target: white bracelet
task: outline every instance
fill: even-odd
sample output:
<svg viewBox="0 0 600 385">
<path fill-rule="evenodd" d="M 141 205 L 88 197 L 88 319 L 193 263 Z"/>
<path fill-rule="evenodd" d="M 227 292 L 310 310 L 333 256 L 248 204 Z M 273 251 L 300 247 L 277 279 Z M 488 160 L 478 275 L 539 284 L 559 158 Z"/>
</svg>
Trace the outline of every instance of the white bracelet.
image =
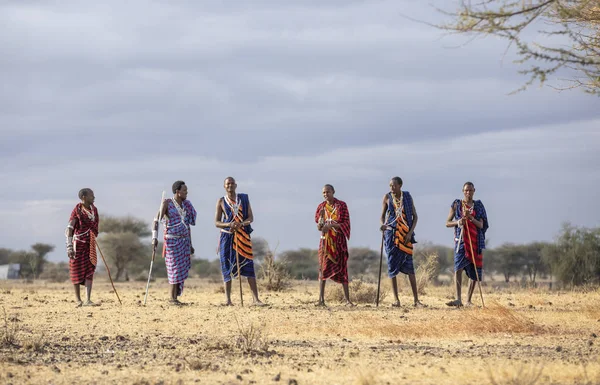
<svg viewBox="0 0 600 385">
<path fill-rule="evenodd" d="M 152 232 L 152 239 L 157 239 L 157 232 L 158 231 L 154 230 Z"/>
<path fill-rule="evenodd" d="M 71 245 L 72 247 L 73 241 L 73 237 L 67 237 L 66 242 L 67 246 Z"/>
</svg>

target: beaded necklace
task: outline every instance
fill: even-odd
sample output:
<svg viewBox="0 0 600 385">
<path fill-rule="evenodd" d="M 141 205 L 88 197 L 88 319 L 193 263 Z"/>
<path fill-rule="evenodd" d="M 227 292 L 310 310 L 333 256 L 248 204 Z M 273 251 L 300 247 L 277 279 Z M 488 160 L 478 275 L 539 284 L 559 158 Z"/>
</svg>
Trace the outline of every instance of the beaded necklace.
<svg viewBox="0 0 600 385">
<path fill-rule="evenodd" d="M 86 214 L 91 221 L 95 221 L 95 216 L 93 208 L 93 205 L 90 205 L 90 209 L 89 210 L 85 208 L 85 207 L 82 203 L 81 207 L 82 211 Z"/>
</svg>

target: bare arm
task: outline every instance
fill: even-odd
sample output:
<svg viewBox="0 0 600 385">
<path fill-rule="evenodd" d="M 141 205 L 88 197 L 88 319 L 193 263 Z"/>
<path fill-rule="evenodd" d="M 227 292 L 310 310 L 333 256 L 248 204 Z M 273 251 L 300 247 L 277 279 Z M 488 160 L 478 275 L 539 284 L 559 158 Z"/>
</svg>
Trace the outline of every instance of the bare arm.
<svg viewBox="0 0 600 385">
<path fill-rule="evenodd" d="M 248 216 L 241 224 L 241 226 L 245 226 L 250 225 L 253 221 L 253 212 L 249 201 L 248 203 Z"/>
<path fill-rule="evenodd" d="M 386 193 L 383 198 L 382 208 L 381 219 L 380 217 L 381 230 L 384 231 L 386 227 L 386 217 L 388 202 L 388 196 Z"/>
<path fill-rule="evenodd" d="M 75 220 L 71 220 L 68 224 L 68 226 L 66 232 L 66 236 L 69 237 L 73 237 L 74 233 L 74 230 Z"/>
<path fill-rule="evenodd" d="M 446 223 L 446 227 L 455 227 L 460 225 L 460 221 L 454 221 L 455 210 L 453 205 L 450 209 L 447 219 Z"/>
<path fill-rule="evenodd" d="M 418 221 L 418 216 L 415 205 L 414 204 L 414 198 L 413 201 L 412 206 L 413 214 L 413 220 L 411 228 L 409 229 L 409 233 L 413 233 Z"/>
<path fill-rule="evenodd" d="M 65 232 L 66 240 L 67 256 L 71 259 L 75 258 L 75 254 L 73 244 L 74 227 L 75 223 L 75 219 L 69 221 Z"/>
<path fill-rule="evenodd" d="M 170 200 L 166 199 L 162 202 L 161 206 L 157 212 L 156 216 L 153 222 L 152 231 L 152 239 L 151 243 L 154 248 L 157 246 L 158 242 L 158 230 L 160 221 L 165 217 L 168 217 L 167 213 L 168 209 L 168 203 L 169 201 Z"/>
<path fill-rule="evenodd" d="M 169 201 L 168 199 L 165 199 L 161 207 L 159 215 L 159 220 L 160 220 L 164 217 L 168 217 L 167 213 L 168 209 L 168 205 Z"/>
<path fill-rule="evenodd" d="M 232 227 L 233 224 L 228 222 L 224 222 L 222 221 L 224 214 L 223 202 L 223 198 L 221 198 L 217 201 L 216 205 L 215 216 L 214 222 L 216 227 L 222 229 L 228 228 Z"/>
</svg>

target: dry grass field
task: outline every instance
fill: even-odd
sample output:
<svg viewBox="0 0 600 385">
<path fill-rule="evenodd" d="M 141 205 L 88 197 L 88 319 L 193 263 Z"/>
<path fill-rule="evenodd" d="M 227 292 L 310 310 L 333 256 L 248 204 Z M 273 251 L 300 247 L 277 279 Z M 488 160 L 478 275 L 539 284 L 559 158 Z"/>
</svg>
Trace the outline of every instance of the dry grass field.
<svg viewBox="0 0 600 385">
<path fill-rule="evenodd" d="M 401 308 L 392 308 L 388 282 L 383 287 L 386 296 L 379 307 L 359 301 L 353 309 L 329 299 L 328 308 L 315 308 L 318 294 L 316 282 L 295 282 L 292 288 L 284 292 L 261 292 L 262 299 L 270 306 L 262 308 L 248 306 L 251 299 L 248 287 L 244 285 L 245 307 L 240 307 L 237 281 L 235 286 L 234 307 L 220 307 L 223 297 L 220 283 L 192 279 L 187 282 L 182 299 L 188 306 L 174 307 L 167 304 L 168 287 L 162 279 L 152 284 L 147 306 L 142 305 L 145 282 L 118 283 L 117 288 L 124 304 L 119 305 L 107 281 L 97 278 L 92 298 L 101 306 L 75 308 L 71 284 L 0 282 L 0 384 L 189 384 L 401 384 L 600 384 L 600 291 L 576 292 L 485 288 L 486 308 L 450 309 L 444 305 L 451 293 L 449 287 L 429 288 L 421 300 L 430 307 L 423 309 L 412 309 L 410 291 L 402 280 Z M 366 284 L 351 295 L 357 299 L 373 288 Z M 335 298 L 335 290 L 330 290 L 329 298 Z"/>
</svg>

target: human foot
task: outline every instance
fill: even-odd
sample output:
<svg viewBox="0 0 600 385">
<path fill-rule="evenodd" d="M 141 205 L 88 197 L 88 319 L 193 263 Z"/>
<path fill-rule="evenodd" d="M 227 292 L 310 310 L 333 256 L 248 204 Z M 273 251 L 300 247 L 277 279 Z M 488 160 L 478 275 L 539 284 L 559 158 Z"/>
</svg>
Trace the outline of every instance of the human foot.
<svg viewBox="0 0 600 385">
<path fill-rule="evenodd" d="M 462 307 L 463 305 L 461 301 L 459 300 L 454 300 L 446 303 L 447 306 L 456 307 Z"/>
</svg>

